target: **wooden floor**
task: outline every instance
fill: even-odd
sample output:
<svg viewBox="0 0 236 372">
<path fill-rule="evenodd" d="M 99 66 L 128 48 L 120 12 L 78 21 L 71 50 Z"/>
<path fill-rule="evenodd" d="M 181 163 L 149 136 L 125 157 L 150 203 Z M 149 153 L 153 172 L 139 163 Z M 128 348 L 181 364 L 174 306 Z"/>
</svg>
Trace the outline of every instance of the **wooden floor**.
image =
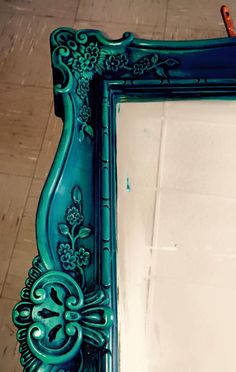
<svg viewBox="0 0 236 372">
<path fill-rule="evenodd" d="M 0 169 L 0 337 L 0 371 L 5 372 L 21 371 L 18 349 L 15 337 L 15 329 L 11 321 L 11 309 L 17 300 L 33 258 L 36 254 L 35 231 L 35 213 L 40 193 L 54 156 L 61 133 L 62 122 L 54 116 L 49 45 L 49 36 L 52 30 L 60 26 L 100 29 L 113 38 L 119 38 L 125 30 L 133 32 L 139 37 L 153 39 L 200 39 L 226 36 L 219 9 L 223 2 L 214 0 L 102 0 L 0 0 Z M 236 20 L 236 1 L 228 0 L 227 2 Z"/>
</svg>

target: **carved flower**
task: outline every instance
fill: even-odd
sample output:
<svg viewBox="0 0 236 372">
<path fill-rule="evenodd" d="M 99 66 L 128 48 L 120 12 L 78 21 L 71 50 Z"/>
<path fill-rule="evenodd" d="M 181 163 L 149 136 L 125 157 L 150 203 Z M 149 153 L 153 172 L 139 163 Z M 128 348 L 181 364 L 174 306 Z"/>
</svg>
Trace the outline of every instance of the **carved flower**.
<svg viewBox="0 0 236 372">
<path fill-rule="evenodd" d="M 73 254 L 73 250 L 69 244 L 68 243 L 64 244 L 62 242 L 59 246 L 58 251 L 59 255 L 64 255 L 68 253 L 71 255 Z"/>
<path fill-rule="evenodd" d="M 119 56 L 120 64 L 120 68 L 121 68 L 128 64 L 128 59 L 126 54 L 122 54 Z"/>
<path fill-rule="evenodd" d="M 135 63 L 133 67 L 134 67 L 134 74 L 138 75 L 142 75 L 144 72 L 145 68 L 143 64 L 141 63 Z"/>
<path fill-rule="evenodd" d="M 79 211 L 75 206 L 73 206 L 67 209 L 66 218 L 70 225 L 74 225 L 76 223 L 80 224 L 83 220 L 84 219 L 82 215 Z"/>
<path fill-rule="evenodd" d="M 72 64 L 72 72 L 77 72 L 91 71 L 94 69 L 98 59 L 99 55 L 99 49 L 94 43 L 90 43 L 85 49 L 85 50 L 84 54 L 79 57 L 78 59 L 76 58 L 70 61 L 70 64 Z"/>
<path fill-rule="evenodd" d="M 63 255 L 62 254 L 61 259 L 62 265 L 65 270 L 74 270 L 76 266 L 76 259 L 77 259 L 76 255 L 72 255 L 69 253 L 67 253 Z"/>
<path fill-rule="evenodd" d="M 73 59 L 72 66 L 72 72 L 74 73 L 79 70 L 80 70 L 80 64 L 78 59 Z"/>
<path fill-rule="evenodd" d="M 80 266 L 87 266 L 89 264 L 89 260 L 90 254 L 89 252 L 84 249 L 86 248 L 81 247 L 77 253 L 77 265 Z"/>
<path fill-rule="evenodd" d="M 115 56 L 109 56 L 109 57 L 106 61 L 106 63 L 107 69 L 115 72 L 118 71 L 119 68 L 121 64 L 121 62 L 119 58 Z"/>
<path fill-rule="evenodd" d="M 78 70 L 81 72 L 86 71 L 90 71 L 94 70 L 96 62 L 97 62 L 97 57 L 89 55 L 87 52 L 84 57 L 80 57 L 79 59 Z"/>
<path fill-rule="evenodd" d="M 91 43 L 86 47 L 85 52 L 85 58 L 97 57 L 96 58 L 99 56 L 99 49 L 97 45 L 93 43 Z"/>
<path fill-rule="evenodd" d="M 82 122 L 87 123 L 89 118 L 91 117 L 91 108 L 85 105 L 81 108 L 80 113 L 80 118 Z"/>
</svg>

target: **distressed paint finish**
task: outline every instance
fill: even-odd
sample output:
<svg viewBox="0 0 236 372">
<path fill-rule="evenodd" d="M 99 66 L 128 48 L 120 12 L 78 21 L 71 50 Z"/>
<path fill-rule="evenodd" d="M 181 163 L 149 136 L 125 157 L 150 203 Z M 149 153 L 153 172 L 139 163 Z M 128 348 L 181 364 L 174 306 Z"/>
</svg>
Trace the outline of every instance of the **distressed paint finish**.
<svg viewBox="0 0 236 372">
<path fill-rule="evenodd" d="M 55 110 L 57 115 L 63 118 L 64 126 L 58 151 L 40 199 L 37 216 L 37 240 L 39 256 L 34 262 L 24 289 L 21 293 L 22 300 L 13 310 L 13 319 L 19 329 L 17 337 L 21 345 L 22 363 L 26 371 L 48 371 L 69 370 L 110 372 L 118 369 L 116 265 L 116 156 L 115 107 L 117 102 L 128 100 L 155 100 L 164 97 L 178 97 L 222 95 L 235 94 L 236 71 L 235 40 L 222 39 L 207 41 L 183 42 L 161 42 L 135 39 L 132 34 L 125 33 L 122 39 L 114 41 L 108 39 L 98 31 L 90 30 L 77 31 L 67 28 L 62 28 L 52 32 L 51 43 L 54 84 Z"/>
</svg>

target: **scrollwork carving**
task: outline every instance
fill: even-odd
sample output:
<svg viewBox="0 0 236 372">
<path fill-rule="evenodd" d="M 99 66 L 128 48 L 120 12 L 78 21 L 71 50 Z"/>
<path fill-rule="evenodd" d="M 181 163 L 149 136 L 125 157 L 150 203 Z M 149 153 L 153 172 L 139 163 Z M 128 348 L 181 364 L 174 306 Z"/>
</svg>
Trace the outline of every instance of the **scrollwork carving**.
<svg viewBox="0 0 236 372">
<path fill-rule="evenodd" d="M 26 283 L 26 287 L 21 292 L 22 301 L 17 304 L 13 311 L 13 320 L 18 329 L 17 338 L 20 343 L 21 362 L 25 370 L 38 371 L 54 371 L 54 365 L 65 365 L 75 358 L 79 358 L 79 372 L 83 370 L 83 353 L 81 347 L 83 342 L 98 348 L 102 348 L 108 339 L 109 330 L 113 321 L 113 313 L 102 289 L 92 293 L 86 293 L 84 267 L 88 266 L 90 259 L 90 252 L 78 242 L 89 237 L 92 231 L 90 227 L 84 226 L 84 217 L 82 207 L 82 194 L 79 187 L 75 186 L 71 193 L 72 202 L 66 210 L 64 223 L 58 223 L 59 233 L 66 238 L 68 242 L 58 243 L 58 254 L 63 268 L 66 272 L 52 270 L 48 272 L 39 257 L 35 258 Z M 75 280 L 69 273 L 76 270 L 80 272 L 80 281 Z"/>
<path fill-rule="evenodd" d="M 15 323 L 19 328 L 17 337 L 21 345 L 20 350 L 22 353 L 22 363 L 25 368 L 29 368 L 32 365 L 40 366 L 40 362 L 44 365 L 62 365 L 70 361 L 75 357 L 82 353 L 81 348 L 82 341 L 97 347 L 103 347 L 107 339 L 109 328 L 111 327 L 113 320 L 112 310 L 107 306 L 108 302 L 102 290 L 92 294 L 83 293 L 82 289 L 72 277 L 65 273 L 57 271 L 44 272 L 32 285 L 27 287 L 27 292 L 22 292 L 22 301 L 15 306 L 13 319 Z M 34 266 L 31 272 L 34 273 Z"/>
<path fill-rule="evenodd" d="M 65 29 L 65 30 L 55 34 L 52 39 L 52 44 L 54 48 L 52 59 L 54 67 L 58 68 L 63 72 L 64 80 L 64 89 L 60 84 L 55 87 L 56 92 L 59 91 L 72 90 L 74 86 L 77 95 L 82 102 L 80 111 L 77 119 L 79 123 L 79 138 L 82 142 L 86 133 L 92 139 L 94 135 L 94 130 L 91 121 L 91 105 L 89 101 L 89 95 L 91 83 L 95 75 L 108 75 L 112 73 L 113 79 L 116 74 L 118 78 L 137 79 L 150 76 L 150 73 L 154 72 L 156 78 L 161 80 L 168 79 L 169 69 L 177 66 L 180 62 L 175 58 L 163 58 L 157 53 L 142 52 L 143 56 L 133 61 L 129 56 L 129 48 L 132 42 L 133 38 L 132 34 L 126 33 L 124 36 L 123 46 L 121 41 L 120 48 L 114 49 L 114 45 L 103 37 L 98 33 L 80 31 L 76 31 Z M 123 48 L 122 54 L 118 51 Z"/>
</svg>

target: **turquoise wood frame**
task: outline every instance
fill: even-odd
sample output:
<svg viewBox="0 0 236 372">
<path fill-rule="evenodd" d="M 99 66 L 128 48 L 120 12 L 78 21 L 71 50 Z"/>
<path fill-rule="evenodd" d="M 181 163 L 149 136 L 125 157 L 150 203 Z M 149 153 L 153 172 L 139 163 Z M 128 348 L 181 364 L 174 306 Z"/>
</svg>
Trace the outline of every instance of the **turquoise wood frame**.
<svg viewBox="0 0 236 372">
<path fill-rule="evenodd" d="M 36 228 L 39 256 L 35 258 L 19 302 L 13 310 L 13 321 L 18 328 L 17 337 L 20 344 L 21 360 L 24 370 L 45 372 L 88 371 L 113 372 L 118 371 L 117 293 L 116 270 L 116 103 L 123 101 L 132 101 L 213 97 L 231 98 L 236 96 L 236 38 L 181 42 L 163 41 L 152 41 L 137 39 L 130 33 L 125 33 L 122 39 L 114 41 L 107 39 L 100 31 L 88 30 L 77 31 L 67 28 L 60 28 L 51 34 L 52 63 L 54 82 L 55 111 L 64 121 L 63 133 L 52 167 L 41 196 L 36 219 Z"/>
</svg>

